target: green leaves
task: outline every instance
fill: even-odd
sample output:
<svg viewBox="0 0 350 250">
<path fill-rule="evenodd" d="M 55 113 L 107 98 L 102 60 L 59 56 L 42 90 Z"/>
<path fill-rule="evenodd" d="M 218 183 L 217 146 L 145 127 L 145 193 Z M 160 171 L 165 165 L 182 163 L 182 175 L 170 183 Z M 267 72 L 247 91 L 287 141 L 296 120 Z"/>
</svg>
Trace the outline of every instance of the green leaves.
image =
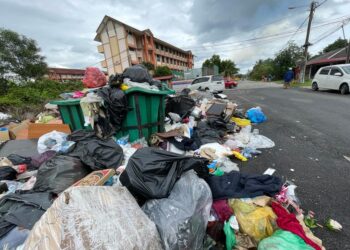
<svg viewBox="0 0 350 250">
<path fill-rule="evenodd" d="M 18 76 L 23 80 L 33 79 L 37 79 L 43 76 L 47 71 L 47 66 L 44 60 L 45 58 L 39 54 L 41 49 L 37 47 L 35 40 L 28 38 L 13 31 L 6 29 L 0 29 L 0 78 L 4 78 L 6 74 L 14 74 Z"/>
<path fill-rule="evenodd" d="M 238 73 L 239 71 L 234 62 L 234 61 L 227 59 L 229 60 L 221 60 L 220 56 L 215 54 L 209 59 L 205 60 L 203 64 L 202 63 L 202 67 L 212 68 L 215 66 L 217 66 L 219 70 L 219 74 L 221 74 L 225 76 L 225 77 L 232 76 Z"/>
</svg>

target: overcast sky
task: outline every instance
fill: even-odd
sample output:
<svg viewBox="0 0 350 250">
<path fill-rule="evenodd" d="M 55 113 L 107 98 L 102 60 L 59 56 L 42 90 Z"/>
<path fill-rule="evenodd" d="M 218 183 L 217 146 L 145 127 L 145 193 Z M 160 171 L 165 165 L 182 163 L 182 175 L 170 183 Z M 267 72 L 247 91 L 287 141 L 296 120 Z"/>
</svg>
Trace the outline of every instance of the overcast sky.
<svg viewBox="0 0 350 250">
<path fill-rule="evenodd" d="M 97 43 L 93 41 L 96 30 L 104 15 L 108 15 L 137 28 L 142 30 L 147 28 L 151 29 L 155 36 L 181 48 L 192 50 L 195 55 L 195 67 L 200 67 L 202 62 L 214 53 L 219 54 L 223 59 L 233 59 L 244 74 L 259 59 L 264 59 L 272 56 L 286 45 L 288 40 L 293 40 L 299 45 L 304 44 L 307 22 L 301 27 L 300 32 L 294 33 L 307 17 L 309 0 L 184 0 L 155 0 L 151 1 L 141 0 L 103 0 L 99 1 L 87 0 L 0 0 L 0 27 L 11 29 L 36 40 L 48 62 L 49 66 L 77 68 L 84 68 L 88 66 L 99 66 L 99 62 L 103 59 L 102 54 L 97 53 Z M 315 43 L 310 49 L 311 54 L 316 54 L 325 46 L 339 37 L 344 37 L 341 29 L 329 36 L 327 35 L 341 25 L 337 18 L 350 16 L 350 0 L 328 0 L 316 10 L 310 41 Z M 350 39 L 350 24 L 344 27 L 346 37 Z M 299 7 L 288 11 L 289 6 Z M 315 42 L 325 36 L 321 41 Z M 256 38 L 267 37 L 264 39 Z"/>
</svg>

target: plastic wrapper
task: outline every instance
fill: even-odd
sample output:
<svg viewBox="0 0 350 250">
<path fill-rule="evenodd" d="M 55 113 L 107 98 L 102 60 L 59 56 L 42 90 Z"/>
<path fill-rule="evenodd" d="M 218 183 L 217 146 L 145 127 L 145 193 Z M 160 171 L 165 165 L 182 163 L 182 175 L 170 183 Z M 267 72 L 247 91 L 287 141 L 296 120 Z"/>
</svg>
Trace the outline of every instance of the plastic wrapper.
<svg viewBox="0 0 350 250">
<path fill-rule="evenodd" d="M 25 243 L 24 250 L 35 249 L 39 250 L 56 249 L 111 249 L 115 250 L 134 249 L 145 250 L 151 249 L 153 250 L 162 249 L 160 238 L 155 225 L 142 211 L 133 197 L 126 188 L 122 187 L 83 186 L 71 188 L 67 190 L 57 198 L 53 204 L 35 225 Z"/>
<path fill-rule="evenodd" d="M 220 169 L 226 173 L 228 173 L 232 171 L 239 171 L 239 168 L 237 164 L 233 162 L 227 157 L 222 157 L 218 159 L 217 162 L 220 166 Z"/>
<path fill-rule="evenodd" d="M 234 212 L 239 224 L 241 230 L 257 241 L 257 242 L 267 237 L 272 235 L 276 227 L 276 216 L 273 211 L 271 207 L 265 206 L 266 207 L 261 207 L 251 204 L 245 202 L 237 199 L 230 199 L 229 203 Z"/>
<path fill-rule="evenodd" d="M 272 250 L 270 249 L 277 250 L 313 250 L 314 248 L 305 243 L 303 239 L 296 235 L 288 231 L 281 230 L 277 230 L 273 235 L 269 237 L 264 239 L 260 242 L 258 246 L 258 250 Z"/>
<path fill-rule="evenodd" d="M 247 126 L 243 128 L 242 128 L 240 132 L 234 135 L 233 138 L 236 142 L 238 147 L 247 148 L 245 147 L 255 148 L 253 149 L 271 148 L 275 146 L 275 143 L 271 140 L 265 136 L 259 134 L 255 134 L 251 133 L 251 126 Z"/>
<path fill-rule="evenodd" d="M 105 85 L 106 85 L 107 80 L 105 74 L 99 69 L 95 67 L 90 67 L 86 68 L 84 77 L 82 81 L 85 87 L 90 88 L 94 88 L 101 87 Z"/>
<path fill-rule="evenodd" d="M 54 131 L 48 133 L 43 135 L 39 138 L 37 147 L 38 151 L 40 154 L 45 152 L 49 150 L 52 150 L 58 152 L 62 152 L 64 153 L 68 151 L 70 147 L 74 145 L 74 142 L 68 141 L 67 140 L 67 136 L 69 136 L 65 133 L 59 132 L 54 130 Z"/>
<path fill-rule="evenodd" d="M 203 249 L 203 240 L 206 233 L 206 229 L 210 214 L 210 210 L 212 203 L 212 198 L 210 188 L 203 179 L 198 178 L 193 171 L 189 171 L 182 175 L 182 176 L 175 185 L 168 198 L 150 200 L 145 203 L 142 209 L 156 225 L 160 234 L 163 243 L 164 249 Z"/>
</svg>

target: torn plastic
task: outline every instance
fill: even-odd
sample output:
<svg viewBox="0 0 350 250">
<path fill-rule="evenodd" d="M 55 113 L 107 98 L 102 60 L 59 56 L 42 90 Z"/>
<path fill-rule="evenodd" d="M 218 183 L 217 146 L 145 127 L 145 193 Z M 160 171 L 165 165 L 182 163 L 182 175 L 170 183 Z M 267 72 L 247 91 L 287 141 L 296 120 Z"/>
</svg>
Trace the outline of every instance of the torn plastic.
<svg viewBox="0 0 350 250">
<path fill-rule="evenodd" d="M 233 162 L 227 157 L 222 157 L 217 159 L 217 163 L 220 165 L 220 169 L 226 173 L 228 173 L 232 171 L 239 171 L 239 168 L 237 164 Z"/>
<path fill-rule="evenodd" d="M 49 150 L 52 150 L 58 152 L 66 153 L 74 144 L 75 143 L 71 141 L 67 141 L 67 137 L 68 135 L 66 133 L 60 132 L 54 130 L 54 131 L 48 133 L 41 136 L 38 141 L 37 148 L 39 153 L 41 154 Z"/>
<path fill-rule="evenodd" d="M 24 250 L 34 249 L 69 249 L 113 249 L 117 250 L 132 249 L 148 250 L 151 249 L 158 250 L 162 249 L 161 241 L 155 225 L 142 211 L 133 197 L 125 187 L 80 186 L 68 189 L 61 195 L 57 198 L 53 204 L 35 225 L 25 243 Z"/>
<path fill-rule="evenodd" d="M 203 249 L 203 240 L 206 233 L 206 229 L 210 214 L 210 210 L 212 203 L 212 199 L 209 186 L 192 171 L 185 172 L 174 186 L 168 198 L 149 200 L 143 205 L 142 209 L 156 225 L 160 234 L 163 243 L 164 249 Z"/>
<path fill-rule="evenodd" d="M 275 143 L 271 140 L 265 136 L 259 134 L 255 134 L 251 133 L 251 128 L 253 128 L 249 125 L 247 126 L 242 128 L 240 132 L 236 134 L 235 134 L 231 137 L 236 141 L 238 146 L 244 148 L 248 147 L 258 149 L 267 148 L 271 148 L 275 146 Z"/>
</svg>

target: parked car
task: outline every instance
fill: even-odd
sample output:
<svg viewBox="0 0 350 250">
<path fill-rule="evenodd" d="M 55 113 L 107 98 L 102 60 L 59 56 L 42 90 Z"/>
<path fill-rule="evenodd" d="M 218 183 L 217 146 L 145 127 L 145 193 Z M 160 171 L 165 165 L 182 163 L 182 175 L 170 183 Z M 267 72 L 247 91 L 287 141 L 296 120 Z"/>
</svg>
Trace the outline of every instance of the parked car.
<svg viewBox="0 0 350 250">
<path fill-rule="evenodd" d="M 320 88 L 339 90 L 341 94 L 348 94 L 349 92 L 350 80 L 350 64 L 338 64 L 340 65 L 335 65 L 323 67 L 318 70 L 314 77 L 312 81 L 312 88 L 315 92 L 316 91 Z"/>
<path fill-rule="evenodd" d="M 212 75 L 210 76 L 205 76 L 197 78 L 194 80 L 193 80 L 191 84 L 188 88 L 192 90 L 202 90 L 214 92 L 220 92 L 224 90 L 225 88 L 225 84 L 224 79 L 222 76 L 218 75 Z"/>
<path fill-rule="evenodd" d="M 236 87 L 238 86 L 238 82 L 234 80 L 225 79 L 225 88 L 231 88 Z"/>
</svg>

